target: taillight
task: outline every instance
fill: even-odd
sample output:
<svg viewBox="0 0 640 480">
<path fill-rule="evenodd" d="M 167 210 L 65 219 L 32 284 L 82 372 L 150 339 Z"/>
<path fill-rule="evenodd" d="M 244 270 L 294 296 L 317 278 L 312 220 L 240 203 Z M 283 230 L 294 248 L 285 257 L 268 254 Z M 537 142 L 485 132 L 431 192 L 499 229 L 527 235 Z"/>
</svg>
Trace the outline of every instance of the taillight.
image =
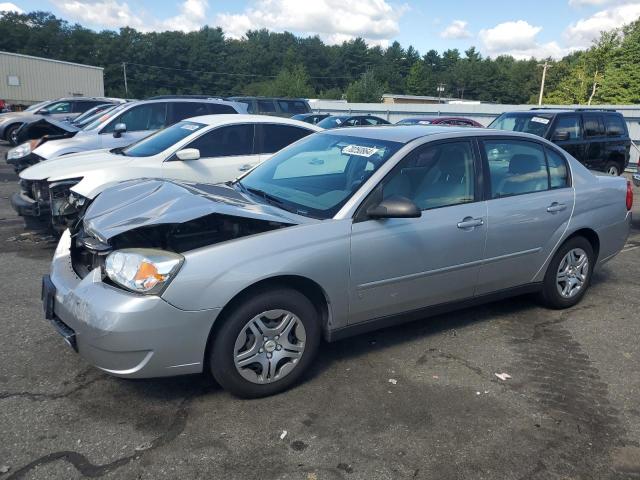
<svg viewBox="0 0 640 480">
<path fill-rule="evenodd" d="M 631 210 L 631 209 L 633 205 L 633 192 L 632 185 L 630 181 L 627 181 L 626 205 L 627 210 Z"/>
</svg>

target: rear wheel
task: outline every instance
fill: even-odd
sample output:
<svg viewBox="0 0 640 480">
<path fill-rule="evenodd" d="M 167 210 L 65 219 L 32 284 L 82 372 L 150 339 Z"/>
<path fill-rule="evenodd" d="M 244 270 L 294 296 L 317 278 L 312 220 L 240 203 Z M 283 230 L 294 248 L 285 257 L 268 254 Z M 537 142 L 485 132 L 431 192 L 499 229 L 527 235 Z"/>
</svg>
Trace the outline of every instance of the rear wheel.
<svg viewBox="0 0 640 480">
<path fill-rule="evenodd" d="M 618 176 L 620 175 L 622 170 L 620 166 L 617 162 L 608 162 L 605 167 L 605 172 L 613 176 Z"/>
<path fill-rule="evenodd" d="M 583 237 L 574 237 L 565 242 L 556 253 L 549 265 L 544 280 L 542 295 L 543 302 L 547 307 L 558 309 L 568 308 L 577 304 L 585 294 L 590 284 L 595 258 L 590 242 Z"/>
<path fill-rule="evenodd" d="M 284 288 L 263 291 L 249 297 L 232 311 L 224 320 L 223 324 L 212 339 L 210 359 L 211 372 L 221 386 L 236 396 L 247 398 L 255 398 L 271 395 L 285 390 L 297 381 L 312 361 L 318 349 L 321 335 L 318 314 L 310 300 L 298 291 Z"/>
</svg>

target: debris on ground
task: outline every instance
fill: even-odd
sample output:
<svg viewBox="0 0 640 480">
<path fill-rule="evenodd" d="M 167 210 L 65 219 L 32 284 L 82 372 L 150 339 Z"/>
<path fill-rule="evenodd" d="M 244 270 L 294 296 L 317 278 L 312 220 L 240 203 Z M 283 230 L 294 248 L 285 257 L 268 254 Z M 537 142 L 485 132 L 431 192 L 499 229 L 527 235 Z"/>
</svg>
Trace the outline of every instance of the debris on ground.
<svg viewBox="0 0 640 480">
<path fill-rule="evenodd" d="M 8 465 L 3 465 L 1 466 L 0 467 L 0 474 L 3 474 L 9 472 L 10 468 Z"/>
<path fill-rule="evenodd" d="M 144 443 L 139 445 L 135 447 L 135 451 L 142 451 L 150 449 L 152 447 L 152 443 L 150 442 L 146 442 Z"/>
<path fill-rule="evenodd" d="M 282 439 L 283 441 L 285 437 L 286 437 L 288 432 L 285 430 L 283 430 L 280 436 L 281 441 Z"/>
<path fill-rule="evenodd" d="M 505 381 L 508 379 L 512 378 L 508 373 L 504 373 L 495 373 L 495 376 L 499 379 L 503 381 Z"/>
<path fill-rule="evenodd" d="M 391 378 L 387 381 L 390 383 L 394 385 L 398 384 L 397 383 L 397 380 L 392 378 Z"/>
</svg>

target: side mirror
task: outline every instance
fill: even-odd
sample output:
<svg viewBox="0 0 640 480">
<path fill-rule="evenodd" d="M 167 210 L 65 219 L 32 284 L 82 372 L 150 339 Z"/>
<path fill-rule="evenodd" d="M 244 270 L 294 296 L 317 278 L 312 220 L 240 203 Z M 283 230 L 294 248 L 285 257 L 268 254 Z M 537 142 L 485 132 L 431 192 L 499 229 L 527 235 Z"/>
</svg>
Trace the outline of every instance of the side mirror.
<svg viewBox="0 0 640 480">
<path fill-rule="evenodd" d="M 180 160 L 184 161 L 191 160 L 198 160 L 200 157 L 200 153 L 198 149 L 192 148 L 186 148 L 188 149 L 183 149 L 176 152 L 176 157 Z"/>
<path fill-rule="evenodd" d="M 375 206 L 370 207 L 367 211 L 368 217 L 373 219 L 396 218 L 416 218 L 421 217 L 421 211 L 415 203 L 405 197 L 399 196 L 392 196 L 382 201 L 382 202 Z"/>
<path fill-rule="evenodd" d="M 39 110 L 37 113 L 41 115 L 49 115 L 49 111 L 45 109 L 41 109 L 43 110 Z"/>
<path fill-rule="evenodd" d="M 117 138 L 121 137 L 123 133 L 127 131 L 127 127 L 125 123 L 117 123 L 114 128 L 113 135 L 113 137 Z"/>
<path fill-rule="evenodd" d="M 564 141 L 569 140 L 570 136 L 569 132 L 565 131 L 561 132 L 555 132 L 553 135 L 552 140 L 555 141 Z"/>
</svg>

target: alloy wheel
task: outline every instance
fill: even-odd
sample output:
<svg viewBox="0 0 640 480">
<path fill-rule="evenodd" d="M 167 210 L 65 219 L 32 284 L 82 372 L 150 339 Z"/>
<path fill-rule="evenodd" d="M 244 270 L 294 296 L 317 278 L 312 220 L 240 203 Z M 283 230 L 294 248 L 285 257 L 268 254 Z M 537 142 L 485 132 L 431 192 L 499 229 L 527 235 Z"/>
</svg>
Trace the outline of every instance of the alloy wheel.
<svg viewBox="0 0 640 480">
<path fill-rule="evenodd" d="M 252 383 L 261 384 L 271 383 L 281 379 L 293 371 L 304 353 L 306 338 L 306 333 L 303 323 L 296 315 L 289 311 L 280 309 L 276 309 L 260 313 L 247 322 L 238 335 L 234 347 L 234 364 L 241 376 Z"/>
<path fill-rule="evenodd" d="M 559 265 L 556 277 L 556 286 L 559 293 L 563 298 L 574 298 L 582 289 L 586 283 L 589 271 L 589 261 L 587 253 L 582 248 L 575 248 L 566 253 Z"/>
</svg>

